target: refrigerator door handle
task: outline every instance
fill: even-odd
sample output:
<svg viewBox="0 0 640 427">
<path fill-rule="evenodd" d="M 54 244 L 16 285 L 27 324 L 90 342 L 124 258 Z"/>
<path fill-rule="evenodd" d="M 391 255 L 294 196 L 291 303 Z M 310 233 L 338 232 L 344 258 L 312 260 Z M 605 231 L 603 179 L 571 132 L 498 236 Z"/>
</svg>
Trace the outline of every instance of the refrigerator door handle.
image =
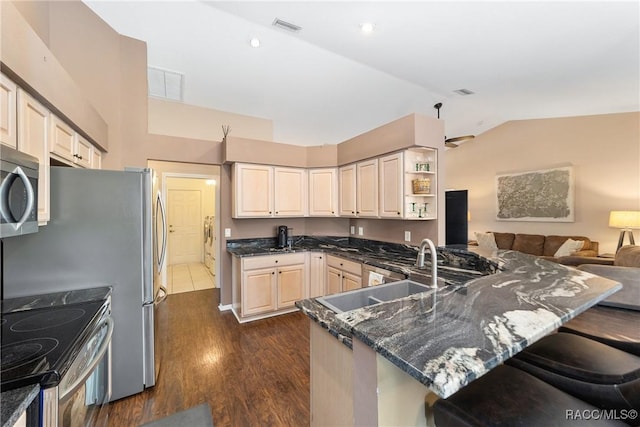
<svg viewBox="0 0 640 427">
<path fill-rule="evenodd" d="M 158 270 L 161 270 L 163 265 L 166 252 L 167 244 L 167 227 L 165 213 L 165 209 L 164 205 L 160 191 L 158 191 L 156 201 L 157 212 L 159 212 L 161 216 L 162 222 L 162 247 L 158 254 Z M 157 229 L 156 232 L 157 235 Z"/>
</svg>

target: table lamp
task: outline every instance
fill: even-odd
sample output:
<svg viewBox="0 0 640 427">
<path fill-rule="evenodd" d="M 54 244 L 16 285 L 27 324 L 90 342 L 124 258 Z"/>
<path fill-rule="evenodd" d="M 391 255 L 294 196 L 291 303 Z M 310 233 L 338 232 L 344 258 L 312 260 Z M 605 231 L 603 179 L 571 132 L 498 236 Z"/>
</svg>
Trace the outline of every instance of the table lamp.
<svg viewBox="0 0 640 427">
<path fill-rule="evenodd" d="M 620 249 L 623 244 L 625 233 L 628 232 L 629 236 L 630 244 L 635 245 L 632 229 L 640 229 L 640 211 L 610 211 L 609 227 L 621 229 L 620 235 L 616 252 Z"/>
</svg>

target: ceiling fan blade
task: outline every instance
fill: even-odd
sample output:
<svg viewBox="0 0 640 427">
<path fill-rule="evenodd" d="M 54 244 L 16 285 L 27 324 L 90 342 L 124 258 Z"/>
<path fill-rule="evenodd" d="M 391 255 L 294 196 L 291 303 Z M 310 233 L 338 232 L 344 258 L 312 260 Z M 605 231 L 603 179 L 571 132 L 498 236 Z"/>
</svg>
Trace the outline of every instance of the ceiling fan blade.
<svg viewBox="0 0 640 427">
<path fill-rule="evenodd" d="M 445 146 L 449 148 L 457 148 L 458 146 L 458 145 L 452 142 L 446 141 L 445 142 Z"/>
</svg>

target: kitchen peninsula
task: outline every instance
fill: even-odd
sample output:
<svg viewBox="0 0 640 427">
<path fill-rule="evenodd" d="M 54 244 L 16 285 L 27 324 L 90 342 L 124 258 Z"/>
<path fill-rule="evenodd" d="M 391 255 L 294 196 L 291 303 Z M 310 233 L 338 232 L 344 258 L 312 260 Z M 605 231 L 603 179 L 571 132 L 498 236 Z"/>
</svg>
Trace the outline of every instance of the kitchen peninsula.
<svg viewBox="0 0 640 427">
<path fill-rule="evenodd" d="M 439 290 L 336 314 L 313 298 L 297 301 L 295 305 L 311 319 L 311 396 L 312 424 L 343 423 L 361 425 L 423 425 L 428 423 L 424 403 L 447 397 L 593 305 L 620 289 L 619 283 L 515 251 L 473 252 L 462 248 L 438 248 Z M 423 271 L 413 267 L 418 249 L 412 246 L 345 238 L 301 238 L 294 251 L 321 250 L 404 273 L 409 279 L 428 284 L 430 267 Z M 274 252 L 265 240 L 250 246 L 240 244 L 228 250 L 238 256 L 255 256 Z"/>
</svg>

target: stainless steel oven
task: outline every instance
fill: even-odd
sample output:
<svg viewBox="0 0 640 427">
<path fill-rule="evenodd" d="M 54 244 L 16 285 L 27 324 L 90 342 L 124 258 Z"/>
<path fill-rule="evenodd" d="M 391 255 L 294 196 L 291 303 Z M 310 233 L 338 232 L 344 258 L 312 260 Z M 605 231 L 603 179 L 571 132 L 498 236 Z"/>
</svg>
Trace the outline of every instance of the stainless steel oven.
<svg viewBox="0 0 640 427">
<path fill-rule="evenodd" d="M 37 158 L 28 155 L 6 146 L 0 144 L 0 238 L 16 236 L 38 231 L 37 213 L 38 209 L 38 188 L 39 166 Z"/>
<path fill-rule="evenodd" d="M 57 386 L 43 389 L 41 393 L 41 425 L 45 427 L 84 427 L 107 426 L 106 406 L 111 396 L 111 339 L 113 331 L 113 322 L 110 315 L 110 309 L 106 309 L 92 328 L 67 371 L 62 377 Z"/>
</svg>

